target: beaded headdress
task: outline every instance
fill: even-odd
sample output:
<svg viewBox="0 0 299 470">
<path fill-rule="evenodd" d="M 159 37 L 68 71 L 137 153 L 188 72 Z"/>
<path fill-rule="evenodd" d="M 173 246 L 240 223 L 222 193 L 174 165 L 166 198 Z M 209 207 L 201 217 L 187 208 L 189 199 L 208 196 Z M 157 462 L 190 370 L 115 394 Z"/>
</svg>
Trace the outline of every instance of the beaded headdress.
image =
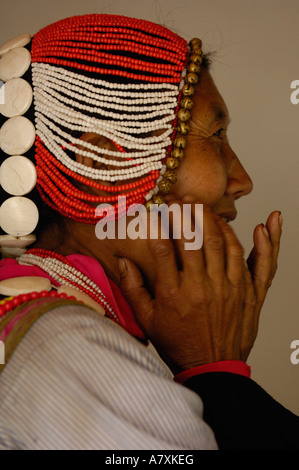
<svg viewBox="0 0 299 470">
<path fill-rule="evenodd" d="M 163 203 L 163 194 L 168 193 L 176 179 L 175 170 L 184 154 L 192 99 L 202 60 L 201 41 L 195 38 L 189 44 L 182 38 L 164 27 L 147 21 L 112 15 L 93 14 L 61 20 L 41 30 L 31 39 L 29 35 L 20 36 L 0 48 L 0 80 L 5 83 L 5 94 L 7 98 L 21 88 L 24 103 L 7 111 L 8 103 L 0 105 L 0 112 L 7 118 L 0 130 L 0 148 L 10 162 L 3 161 L 0 170 L 0 182 L 6 192 L 14 196 L 3 203 L 0 209 L 0 219 L 13 207 L 11 198 L 23 203 L 23 212 L 32 201 L 24 197 L 35 183 L 34 171 L 24 155 L 33 144 L 38 192 L 45 202 L 61 214 L 74 220 L 87 223 L 97 223 L 96 206 L 101 203 L 113 204 L 118 217 L 133 203 L 150 205 Z M 12 162 L 14 169 L 24 167 L 31 174 L 29 187 L 24 190 L 11 190 L 15 178 L 8 178 Z M 80 138 L 87 133 L 100 135 L 112 144 L 103 150 L 93 143 Z M 0 221 L 3 230 L 14 237 L 27 236 L 33 229 L 12 229 Z M 27 82 L 22 77 L 30 67 L 32 75 L 33 94 Z M 33 97 L 34 125 L 25 116 Z M 77 154 L 90 159 L 95 163 L 88 167 L 76 158 Z M 20 66 L 7 74 L 7 64 L 15 60 Z M 121 209 L 117 204 L 119 195 L 126 196 L 126 207 Z"/>
</svg>

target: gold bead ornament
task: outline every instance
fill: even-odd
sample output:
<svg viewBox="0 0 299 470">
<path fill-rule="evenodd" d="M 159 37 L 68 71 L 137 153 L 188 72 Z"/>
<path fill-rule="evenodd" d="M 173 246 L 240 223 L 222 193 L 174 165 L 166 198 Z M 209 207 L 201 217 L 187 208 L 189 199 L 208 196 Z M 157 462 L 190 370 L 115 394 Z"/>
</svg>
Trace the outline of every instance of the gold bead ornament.
<svg viewBox="0 0 299 470">
<path fill-rule="evenodd" d="M 177 135 L 174 141 L 171 153 L 166 162 L 167 169 L 158 185 L 159 191 L 164 194 L 169 193 L 173 185 L 177 180 L 177 176 L 174 170 L 178 167 L 180 162 L 184 156 L 184 149 L 186 148 L 187 142 L 185 137 L 190 131 L 190 127 L 188 123 L 191 117 L 190 111 L 193 105 L 193 101 L 192 98 L 195 92 L 195 86 L 199 81 L 200 70 L 203 58 L 202 43 L 200 39 L 194 37 L 189 44 L 189 51 L 190 53 L 187 68 L 187 73 L 185 77 L 185 83 L 182 89 L 182 98 L 180 102 L 180 108 L 177 115 L 178 119 L 177 130 Z M 164 197 L 158 193 L 151 198 L 145 205 L 147 210 L 151 210 L 154 206 L 162 204 L 165 202 Z"/>
</svg>

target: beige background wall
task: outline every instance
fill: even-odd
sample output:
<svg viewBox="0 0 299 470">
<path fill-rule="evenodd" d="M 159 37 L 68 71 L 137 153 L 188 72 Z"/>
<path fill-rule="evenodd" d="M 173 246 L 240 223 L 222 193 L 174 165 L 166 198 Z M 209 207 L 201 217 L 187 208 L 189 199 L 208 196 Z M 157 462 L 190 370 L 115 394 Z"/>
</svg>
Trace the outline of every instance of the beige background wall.
<svg viewBox="0 0 299 470">
<path fill-rule="evenodd" d="M 299 415 L 299 364 L 293 365 L 290 360 L 291 350 L 290 345 L 293 340 L 299 340 L 298 291 L 298 241 L 299 237 L 298 218 L 298 201 L 299 105 L 293 105 L 290 100 L 291 90 L 290 85 L 293 80 L 299 80 L 299 4 L 298 0 L 114 0 L 16 0 L 12 2 L 1 0 L 0 19 L 0 44 L 23 32 L 35 33 L 39 29 L 56 20 L 77 14 L 92 13 L 112 13 L 138 17 L 161 23 L 173 29 L 187 39 L 197 36 L 202 38 L 206 51 L 217 51 L 212 73 L 228 105 L 232 119 L 229 134 L 232 145 L 252 177 L 255 186 L 252 194 L 238 203 L 239 215 L 234 226 L 247 251 L 251 248 L 253 227 L 265 220 L 270 211 L 277 209 L 282 211 L 284 219 L 284 230 L 278 274 L 274 282 L 263 310 L 258 339 L 249 359 L 255 379 L 286 407 Z"/>
</svg>

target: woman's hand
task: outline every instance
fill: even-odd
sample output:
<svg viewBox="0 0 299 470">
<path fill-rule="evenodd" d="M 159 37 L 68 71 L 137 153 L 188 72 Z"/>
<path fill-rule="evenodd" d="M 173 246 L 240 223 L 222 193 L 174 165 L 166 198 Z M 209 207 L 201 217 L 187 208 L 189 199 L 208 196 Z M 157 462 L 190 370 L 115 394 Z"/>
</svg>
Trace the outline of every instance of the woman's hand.
<svg viewBox="0 0 299 470">
<path fill-rule="evenodd" d="M 268 235 L 258 225 L 254 235 L 254 247 L 249 260 L 249 268 L 243 257 L 243 249 L 230 226 L 205 207 L 204 214 L 203 247 L 199 250 L 189 251 L 184 249 L 185 239 L 173 240 L 168 239 L 148 240 L 156 271 L 155 297 L 153 299 L 143 285 L 141 273 L 135 265 L 128 260 L 122 260 L 120 266 L 122 290 L 132 307 L 138 322 L 145 333 L 174 374 L 203 364 L 224 360 L 239 360 L 246 361 L 257 334 L 259 315 L 267 290 L 275 272 L 279 247 L 280 229 L 273 213 L 267 221 Z"/>
<path fill-rule="evenodd" d="M 262 306 L 269 288 L 271 285 L 277 269 L 277 263 L 280 245 L 280 241 L 282 232 L 282 217 L 280 212 L 274 210 L 267 219 L 266 225 L 260 224 L 255 228 L 253 237 L 254 241 L 254 246 L 248 258 L 247 263 L 253 282 L 257 297 L 257 305 L 256 309 L 259 311 Z"/>
</svg>

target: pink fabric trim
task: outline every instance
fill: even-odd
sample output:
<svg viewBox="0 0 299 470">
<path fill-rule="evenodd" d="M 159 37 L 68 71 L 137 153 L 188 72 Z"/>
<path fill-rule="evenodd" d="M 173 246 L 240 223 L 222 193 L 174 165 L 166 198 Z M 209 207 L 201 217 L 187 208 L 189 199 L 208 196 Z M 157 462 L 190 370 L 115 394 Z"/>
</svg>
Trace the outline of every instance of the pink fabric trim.
<svg viewBox="0 0 299 470">
<path fill-rule="evenodd" d="M 196 367 L 182 372 L 176 375 L 174 378 L 175 381 L 182 384 L 187 380 L 192 377 L 198 375 L 210 372 L 227 372 L 245 376 L 250 378 L 251 374 L 251 368 L 245 362 L 236 360 L 231 360 L 227 361 L 221 361 L 207 364 Z"/>
<path fill-rule="evenodd" d="M 147 340 L 136 322 L 132 311 L 126 300 L 123 296 L 118 286 L 111 280 L 107 277 L 100 263 L 91 257 L 82 255 L 70 255 L 65 257 L 71 262 L 83 273 L 96 283 L 101 289 L 105 295 L 109 303 L 118 317 L 121 325 L 128 333 L 143 341 Z M 8 258 L 0 261 L 0 281 L 5 279 L 26 276 L 40 276 L 50 279 L 53 285 L 58 286 L 59 284 L 52 279 L 48 274 L 38 267 L 34 266 L 27 266 L 19 265 L 16 260 Z"/>
</svg>

